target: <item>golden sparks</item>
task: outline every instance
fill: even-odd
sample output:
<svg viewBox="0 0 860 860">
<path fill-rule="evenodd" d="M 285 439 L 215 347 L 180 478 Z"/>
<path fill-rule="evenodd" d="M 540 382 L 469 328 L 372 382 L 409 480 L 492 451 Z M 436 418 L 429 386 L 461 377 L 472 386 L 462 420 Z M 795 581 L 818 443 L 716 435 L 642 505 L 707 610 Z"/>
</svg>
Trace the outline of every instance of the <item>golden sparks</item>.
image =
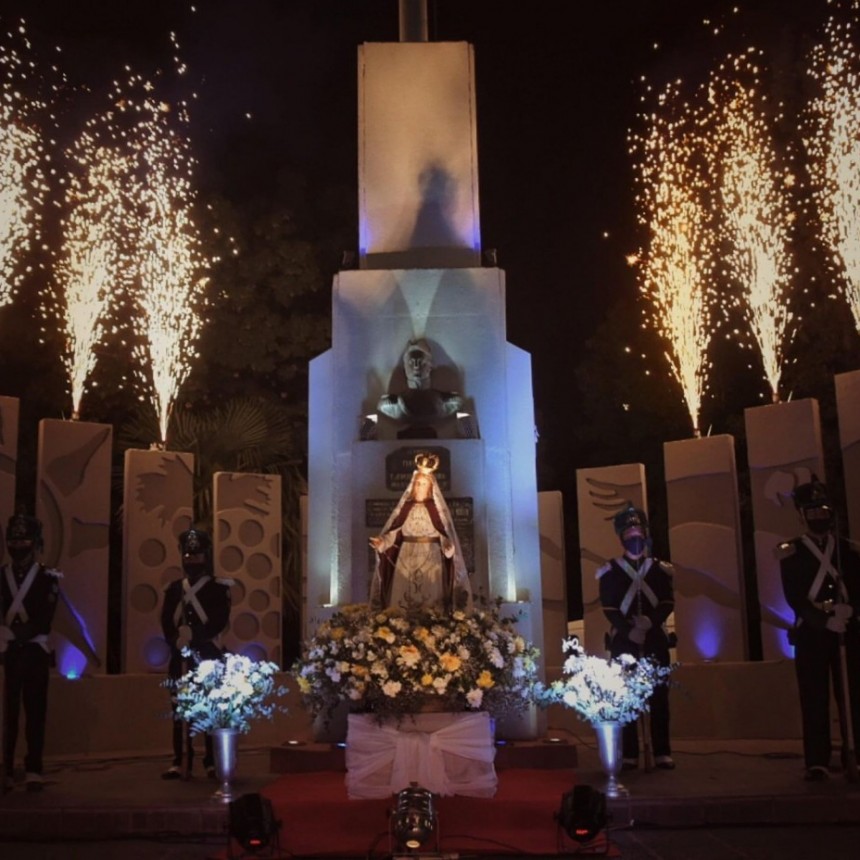
<svg viewBox="0 0 860 860">
<path fill-rule="evenodd" d="M 825 39 L 812 50 L 808 72 L 818 86 L 818 94 L 810 103 L 802 124 L 804 141 L 809 158 L 809 170 L 813 196 L 819 212 L 823 239 L 833 256 L 836 268 L 842 272 L 841 287 L 852 313 L 856 328 L 860 332 L 860 74 L 860 60 L 854 41 L 856 28 L 853 22 L 840 22 L 831 17 L 824 27 Z"/>
<path fill-rule="evenodd" d="M 636 198 L 637 218 L 648 232 L 648 244 L 639 254 L 628 257 L 629 263 L 638 265 L 639 290 L 654 310 L 650 322 L 667 343 L 666 355 L 672 375 L 680 385 L 695 435 L 699 435 L 700 412 L 709 368 L 707 350 L 711 334 L 711 297 L 714 266 L 714 233 L 708 202 L 708 173 L 702 150 L 706 145 L 702 114 L 683 100 L 679 81 L 667 86 L 658 98 L 656 107 L 643 115 L 645 131 L 638 135 L 630 135 L 630 149 L 635 161 L 637 188 Z"/>
<path fill-rule="evenodd" d="M 716 121 L 716 134 L 714 140 L 719 162 L 719 191 L 727 251 L 726 262 L 729 274 L 740 290 L 739 305 L 761 354 L 765 375 L 774 401 L 778 400 L 785 345 L 790 336 L 793 316 L 787 302 L 792 274 L 789 228 L 794 218 L 785 189 L 788 178 L 793 176 L 776 150 L 772 131 L 773 123 L 779 119 L 773 106 L 768 105 L 760 79 L 762 58 L 758 51 L 750 48 L 746 53 L 728 58 L 710 78 L 709 95 Z"/>
<path fill-rule="evenodd" d="M 47 191 L 44 170 L 45 149 L 38 117 L 46 108 L 46 104 L 33 94 L 36 65 L 30 57 L 31 47 L 26 35 L 25 25 L 21 22 L 14 31 L 4 32 L 0 52 L 0 308 L 10 303 L 25 273 L 22 259 L 36 244 L 40 237 L 41 211 Z"/>
<path fill-rule="evenodd" d="M 122 111 L 127 122 L 128 145 L 137 158 L 136 181 L 128 186 L 133 188 L 136 218 L 135 279 L 134 297 L 137 310 L 136 329 L 140 339 L 133 351 L 138 363 L 137 376 L 153 394 L 162 442 L 166 442 L 168 421 L 173 404 L 197 354 L 196 345 L 201 325 L 200 311 L 205 301 L 206 270 L 214 260 L 205 258 L 200 235 L 192 213 L 196 200 L 192 177 L 195 164 L 187 131 L 188 116 L 184 103 L 173 108 L 153 95 L 142 78 L 133 75 L 126 83 Z M 134 98 L 134 90 L 142 90 L 142 96 Z"/>
<path fill-rule="evenodd" d="M 128 227 L 128 185 L 131 172 L 131 161 L 113 135 L 109 122 L 102 116 L 89 121 L 75 142 L 65 153 L 69 169 L 66 187 L 66 214 L 62 221 L 63 247 L 57 269 L 57 276 L 63 293 L 65 312 L 63 321 L 66 338 L 65 364 L 71 390 L 73 415 L 79 414 L 87 379 L 95 364 L 95 348 L 105 335 L 105 314 L 127 287 L 128 261 L 123 255 Z"/>
</svg>

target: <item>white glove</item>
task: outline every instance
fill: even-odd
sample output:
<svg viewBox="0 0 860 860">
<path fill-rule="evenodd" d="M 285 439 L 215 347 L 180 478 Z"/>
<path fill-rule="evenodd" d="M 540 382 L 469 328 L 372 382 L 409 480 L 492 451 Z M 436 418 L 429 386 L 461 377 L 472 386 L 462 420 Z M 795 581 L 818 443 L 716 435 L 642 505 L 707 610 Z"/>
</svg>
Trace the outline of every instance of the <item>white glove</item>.
<svg viewBox="0 0 860 860">
<path fill-rule="evenodd" d="M 836 603 L 833 607 L 833 616 L 845 622 L 853 616 L 853 608 L 850 604 L 844 603 Z"/>
<path fill-rule="evenodd" d="M 847 624 L 846 620 L 845 620 L 834 614 L 834 615 L 829 616 L 826 622 L 826 629 L 838 634 L 842 634 L 845 632 Z"/>
<path fill-rule="evenodd" d="M 634 627 L 627 636 L 631 641 L 640 646 L 644 644 L 646 636 L 646 629 L 639 627 Z"/>
</svg>

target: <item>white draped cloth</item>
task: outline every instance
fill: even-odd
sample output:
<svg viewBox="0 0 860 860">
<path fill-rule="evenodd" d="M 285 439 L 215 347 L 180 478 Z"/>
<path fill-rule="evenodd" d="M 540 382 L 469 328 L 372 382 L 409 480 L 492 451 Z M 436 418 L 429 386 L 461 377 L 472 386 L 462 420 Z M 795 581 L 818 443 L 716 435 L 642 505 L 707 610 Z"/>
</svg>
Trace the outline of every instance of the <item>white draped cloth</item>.
<svg viewBox="0 0 860 860">
<path fill-rule="evenodd" d="M 349 798 L 361 799 L 389 797 L 414 783 L 436 794 L 493 797 L 497 788 L 497 778 L 494 767 L 495 750 L 490 715 L 486 712 L 430 713 L 406 716 L 398 726 L 394 721 L 379 724 L 373 715 L 349 714 L 346 751 L 346 785 Z"/>
</svg>

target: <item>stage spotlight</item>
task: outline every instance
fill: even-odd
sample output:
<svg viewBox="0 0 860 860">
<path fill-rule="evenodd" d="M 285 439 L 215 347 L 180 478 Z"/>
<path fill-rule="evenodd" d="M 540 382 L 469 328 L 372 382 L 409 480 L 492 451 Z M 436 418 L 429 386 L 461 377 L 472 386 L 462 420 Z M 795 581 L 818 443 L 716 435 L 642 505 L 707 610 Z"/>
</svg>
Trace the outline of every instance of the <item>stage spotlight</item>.
<svg viewBox="0 0 860 860">
<path fill-rule="evenodd" d="M 556 816 L 560 826 L 573 841 L 583 843 L 592 841 L 607 825 L 608 820 L 605 794 L 587 785 L 579 785 L 562 795 L 561 806 Z"/>
<path fill-rule="evenodd" d="M 239 844 L 244 852 L 241 856 L 257 855 L 278 842 L 279 822 L 275 821 L 271 801 L 258 794 L 246 794 L 229 803 L 229 836 Z"/>
<path fill-rule="evenodd" d="M 396 806 L 390 818 L 390 831 L 393 851 L 415 852 L 427 844 L 436 832 L 437 821 L 432 793 L 413 782 L 409 787 L 400 791 L 396 797 Z"/>
</svg>

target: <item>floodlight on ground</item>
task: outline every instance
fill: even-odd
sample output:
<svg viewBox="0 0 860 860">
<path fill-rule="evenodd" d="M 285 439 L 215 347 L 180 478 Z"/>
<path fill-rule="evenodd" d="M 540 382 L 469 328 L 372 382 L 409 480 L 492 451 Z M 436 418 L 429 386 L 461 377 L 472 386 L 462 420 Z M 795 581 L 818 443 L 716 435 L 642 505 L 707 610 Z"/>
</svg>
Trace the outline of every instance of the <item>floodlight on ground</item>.
<svg viewBox="0 0 860 860">
<path fill-rule="evenodd" d="M 437 831 L 437 819 L 432 792 L 413 782 L 409 787 L 402 790 L 396 795 L 396 805 L 390 817 L 390 833 L 392 845 L 392 853 L 399 852 L 415 853 L 419 851 L 433 841 Z"/>
<path fill-rule="evenodd" d="M 256 856 L 276 850 L 280 853 L 278 842 L 280 822 L 275 820 L 272 804 L 270 800 L 258 794 L 246 794 L 229 803 L 228 827 L 230 840 L 234 840 L 242 849 L 241 857 Z M 234 856 L 228 852 L 229 857 Z"/>
<path fill-rule="evenodd" d="M 607 827 L 608 819 L 605 794 L 587 785 L 577 785 L 570 791 L 563 794 L 559 810 L 556 815 L 560 827 L 572 841 L 580 843 L 590 842 Z"/>
</svg>

